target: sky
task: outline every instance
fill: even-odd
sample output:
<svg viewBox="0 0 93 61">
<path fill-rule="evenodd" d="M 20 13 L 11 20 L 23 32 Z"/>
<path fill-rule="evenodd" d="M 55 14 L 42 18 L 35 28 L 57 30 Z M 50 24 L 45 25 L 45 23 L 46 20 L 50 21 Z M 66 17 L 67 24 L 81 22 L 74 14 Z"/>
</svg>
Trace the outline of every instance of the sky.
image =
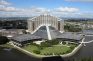
<svg viewBox="0 0 93 61">
<path fill-rule="evenodd" d="M 46 13 L 57 16 L 65 17 L 69 17 L 82 18 L 93 18 L 93 0 L 0 0 L 0 17 L 20 17 L 18 16 L 23 17 L 21 16 L 26 17 L 26 16 L 28 17 L 35 16 Z"/>
</svg>

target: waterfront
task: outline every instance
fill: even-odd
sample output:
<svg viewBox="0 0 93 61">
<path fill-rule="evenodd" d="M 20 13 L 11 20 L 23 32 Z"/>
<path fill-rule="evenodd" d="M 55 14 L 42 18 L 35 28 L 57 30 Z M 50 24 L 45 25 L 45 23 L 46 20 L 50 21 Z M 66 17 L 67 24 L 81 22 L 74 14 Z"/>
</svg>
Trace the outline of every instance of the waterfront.
<svg viewBox="0 0 93 61">
<path fill-rule="evenodd" d="M 70 59 L 71 61 L 73 58 L 77 59 L 83 57 L 93 57 L 93 47 L 92 49 L 93 45 L 93 41 L 92 43 L 86 44 L 86 46 L 83 46 L 73 57 L 63 58 L 59 56 L 55 57 L 42 58 L 40 59 L 41 58 L 37 58 L 30 56 L 29 56 L 15 49 L 11 49 L 10 51 L 6 50 L 3 50 L 0 46 L 0 61 L 62 61 Z M 87 37 L 87 39 L 88 39 L 88 38 Z M 89 39 L 90 39 L 90 38 L 89 37 Z"/>
</svg>

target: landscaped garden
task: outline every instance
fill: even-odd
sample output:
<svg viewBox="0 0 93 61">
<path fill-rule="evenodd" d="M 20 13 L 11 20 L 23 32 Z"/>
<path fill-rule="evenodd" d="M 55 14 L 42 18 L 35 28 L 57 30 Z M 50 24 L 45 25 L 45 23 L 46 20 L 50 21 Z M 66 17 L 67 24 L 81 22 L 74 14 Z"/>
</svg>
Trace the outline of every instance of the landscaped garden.
<svg viewBox="0 0 93 61">
<path fill-rule="evenodd" d="M 30 43 L 30 44 L 23 47 L 22 48 L 32 53 L 38 54 L 41 55 L 61 55 L 66 54 L 72 52 L 72 50 L 79 44 L 69 43 L 66 45 L 60 44 L 59 41 L 55 40 L 51 41 L 41 42 L 41 44 L 39 45 L 34 43 Z"/>
</svg>

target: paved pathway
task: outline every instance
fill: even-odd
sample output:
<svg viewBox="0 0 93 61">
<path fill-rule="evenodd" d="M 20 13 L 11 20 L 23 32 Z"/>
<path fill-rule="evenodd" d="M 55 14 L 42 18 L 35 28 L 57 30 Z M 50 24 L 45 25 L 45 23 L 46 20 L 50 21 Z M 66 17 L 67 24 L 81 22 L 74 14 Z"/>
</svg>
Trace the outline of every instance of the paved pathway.
<svg viewBox="0 0 93 61">
<path fill-rule="evenodd" d="M 85 42 L 79 42 L 82 43 L 92 43 L 93 41 L 92 39 L 91 41 Z"/>
<path fill-rule="evenodd" d="M 89 42 L 87 38 L 87 41 L 86 40 L 87 37 L 86 36 L 82 42 L 78 42 L 81 43 L 85 43 L 83 44 L 88 43 L 92 43 L 93 41 L 93 39 L 90 39 L 89 36 L 93 36 L 93 35 L 87 35 L 90 41 Z"/>
</svg>

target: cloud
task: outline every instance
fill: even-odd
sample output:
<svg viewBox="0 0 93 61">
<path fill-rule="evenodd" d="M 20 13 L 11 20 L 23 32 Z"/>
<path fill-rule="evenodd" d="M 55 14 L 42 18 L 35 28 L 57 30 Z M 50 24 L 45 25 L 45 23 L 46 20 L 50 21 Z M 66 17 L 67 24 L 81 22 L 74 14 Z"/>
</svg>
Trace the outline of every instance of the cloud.
<svg viewBox="0 0 93 61">
<path fill-rule="evenodd" d="M 7 17 L 8 15 L 12 16 L 16 15 L 14 16 L 26 16 L 39 15 L 44 13 L 46 11 L 50 11 L 48 9 L 39 7 L 34 7 L 26 9 L 25 8 L 21 8 L 9 7 L 8 5 L 8 7 L 1 5 L 0 10 L 1 12 L 6 12 Z M 4 14 L 6 13 L 2 13 Z"/>
<path fill-rule="evenodd" d="M 8 7 L 2 6 L 1 8 L 0 6 L 0 11 L 9 12 L 17 11 L 17 9 L 13 7 Z"/>
<path fill-rule="evenodd" d="M 61 14 L 62 13 L 63 15 L 63 12 L 66 16 L 66 14 L 76 12 L 80 10 L 76 8 L 67 7 L 63 7 L 55 8 L 54 10 L 40 7 L 32 7 L 27 9 L 23 8 L 18 8 L 10 6 L 8 5 L 11 3 L 4 1 L 6 0 L 0 0 L 0 11 L 3 12 L 9 12 L 5 14 L 9 14 L 10 13 L 12 15 L 38 15 L 46 13 L 46 12 L 49 13 Z M 6 7 L 6 5 L 7 5 L 7 6 Z"/>
<path fill-rule="evenodd" d="M 0 5 L 10 5 L 10 3 L 4 0 L 0 0 Z"/>
<path fill-rule="evenodd" d="M 93 2 L 93 0 L 64 0 L 66 1 L 77 2 Z"/>
<path fill-rule="evenodd" d="M 32 6 L 31 11 L 36 12 L 43 12 L 47 10 L 46 8 L 37 7 L 33 7 Z"/>
<path fill-rule="evenodd" d="M 69 11 L 66 9 L 63 10 L 62 7 L 59 11 L 58 8 L 54 8 L 58 10 L 50 10 L 45 8 L 37 7 L 33 7 L 28 9 L 18 8 L 11 7 L 7 7 L 7 9 L 3 11 L 0 12 L 0 16 L 5 16 L 9 17 L 7 16 L 12 17 L 18 16 L 16 17 L 24 16 L 24 17 L 28 16 L 26 17 L 37 16 L 43 14 L 43 13 L 48 12 L 53 15 L 56 16 L 63 17 L 67 17 L 80 18 L 93 18 L 93 11 L 92 13 L 90 12 L 82 12 L 78 10 L 80 9 L 77 10 L 69 8 L 72 10 Z M 11 10 L 10 11 L 10 9 L 11 9 Z"/>
<path fill-rule="evenodd" d="M 0 0 L 0 11 L 8 12 L 9 11 L 16 11 L 16 8 L 8 6 L 10 5 L 10 3 L 4 0 Z"/>
<path fill-rule="evenodd" d="M 5 16 L 14 17 L 12 16 L 16 17 L 15 16 L 21 17 L 19 16 L 34 16 L 42 14 L 47 13 L 57 16 L 66 17 L 84 17 L 82 18 L 86 17 L 85 18 L 87 17 L 92 18 L 93 17 L 93 13 L 86 12 L 88 13 L 84 12 L 85 13 L 80 12 L 80 9 L 73 7 L 60 7 L 52 9 L 49 9 L 41 7 L 37 7 L 25 8 L 27 9 L 23 8 L 19 8 L 11 6 L 10 7 L 10 3 L 5 1 L 6 0 L 0 0 L 0 16 L 3 16 L 1 17 Z M 72 0 L 68 0 L 70 1 Z"/>
<path fill-rule="evenodd" d="M 78 8 L 66 7 L 61 7 L 53 9 L 57 12 L 69 12 L 70 13 L 79 11 L 79 9 Z"/>
</svg>

